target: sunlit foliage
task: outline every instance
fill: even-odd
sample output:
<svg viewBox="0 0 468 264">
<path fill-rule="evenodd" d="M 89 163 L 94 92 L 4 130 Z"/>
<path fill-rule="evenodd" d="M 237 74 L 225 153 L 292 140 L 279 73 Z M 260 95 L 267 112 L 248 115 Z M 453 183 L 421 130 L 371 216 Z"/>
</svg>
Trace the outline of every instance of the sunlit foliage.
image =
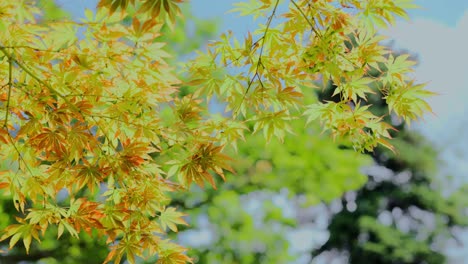
<svg viewBox="0 0 468 264">
<path fill-rule="evenodd" d="M 189 80 L 181 81 L 161 38 L 162 26 L 177 27 L 174 21 L 180 15 L 179 0 L 103 0 L 99 2 L 97 12 L 86 11 L 84 20 L 77 22 L 64 19 L 44 20 L 42 12 L 32 1 L 1 1 L 0 40 L 1 103 L 0 118 L 0 153 L 4 161 L 0 176 L 0 189 L 11 197 L 19 214 L 17 223 L 6 228 L 0 239 L 10 238 L 10 248 L 21 240 L 28 251 L 33 240 L 38 240 L 52 225 L 57 227 L 59 237 L 66 232 L 75 237 L 82 231 L 107 238 L 110 251 L 105 261 L 119 263 L 124 256 L 132 264 L 136 257 L 158 256 L 158 263 L 184 263 L 191 260 L 184 253 L 185 249 L 166 239 L 166 232 L 177 231 L 177 225 L 185 225 L 184 214 L 169 205 L 169 193 L 187 189 L 192 182 L 204 187 L 206 181 L 215 188 L 215 174 L 224 179 L 224 171 L 233 171 L 230 164 L 232 158 L 225 154 L 225 147 L 236 147 L 236 142 L 252 133 L 263 133 L 268 141 L 275 137 L 283 141 L 287 132 L 293 132 L 290 121 L 297 118 L 319 119 L 324 129 L 345 140 L 358 151 L 371 150 L 379 144 L 392 148 L 388 140 L 390 126 L 372 112 L 372 107 L 366 104 L 366 95 L 379 92 L 387 101 L 391 112 L 406 120 L 414 119 L 430 108 L 421 98 L 430 94 L 406 75 L 414 64 L 404 55 L 395 58 L 379 44 L 380 38 L 375 35 L 377 28 L 393 22 L 396 16 L 406 16 L 404 8 L 413 7 L 407 0 L 349 1 L 289 1 L 287 11 L 281 14 L 278 10 L 281 1 L 252 1 L 237 5 L 235 12 L 266 19 L 266 23 L 242 40 L 236 40 L 231 33 L 224 34 L 184 67 Z M 341 101 L 325 103 L 304 103 L 301 97 L 315 89 L 313 81 L 320 80 L 336 84 Z M 207 102 L 215 97 L 225 108 L 225 115 L 220 117 L 208 111 Z M 368 70 L 388 69 L 386 74 L 376 79 L 366 77 Z M 181 96 L 181 87 L 189 85 L 196 89 Z M 369 88 L 374 81 L 384 84 L 377 91 Z"/>
</svg>

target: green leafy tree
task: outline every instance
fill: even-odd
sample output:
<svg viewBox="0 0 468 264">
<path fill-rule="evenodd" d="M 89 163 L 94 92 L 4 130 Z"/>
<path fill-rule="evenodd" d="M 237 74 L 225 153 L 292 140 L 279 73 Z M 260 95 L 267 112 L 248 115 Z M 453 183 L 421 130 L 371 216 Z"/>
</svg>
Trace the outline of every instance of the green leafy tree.
<svg viewBox="0 0 468 264">
<path fill-rule="evenodd" d="M 1 171 L 0 186 L 19 212 L 16 223 L 5 228 L 0 240 L 9 239 L 9 247 L 13 248 L 21 239 L 28 253 L 33 240 L 37 240 L 56 229 L 58 239 L 65 234 L 78 238 L 82 231 L 93 237 L 102 237 L 111 249 L 103 262 L 126 260 L 133 264 L 137 257 L 148 258 L 156 257 L 158 263 L 184 263 L 190 261 L 185 248 L 166 238 L 186 224 L 185 213 L 170 205 L 172 195 L 191 188 L 191 182 L 203 187 L 206 181 L 215 188 L 216 174 L 224 180 L 227 172 L 233 172 L 229 149 L 236 149 L 238 141 L 249 137 L 250 132 L 262 134 L 269 142 L 273 136 L 284 142 L 287 132 L 293 132 L 291 121 L 304 115 L 310 121 L 319 118 L 324 129 L 358 151 L 370 151 L 379 144 L 393 148 L 384 138 L 389 138 L 390 125 L 362 103 L 372 91 L 364 86 L 382 82 L 382 87 L 373 87 L 384 93 L 389 110 L 406 120 L 414 119 L 430 108 L 422 98 L 430 94 L 407 76 L 413 64 L 406 56 L 386 57 L 388 50 L 378 44 L 377 28 L 393 22 L 396 16 L 406 16 L 405 9 L 413 6 L 407 0 L 393 1 L 290 1 L 282 20 L 277 19 L 280 1 L 265 0 L 239 4 L 237 10 L 244 14 L 267 18 L 265 24 L 241 41 L 236 40 L 229 34 L 223 35 L 204 53 L 185 65 L 188 81 L 182 81 L 175 72 L 175 66 L 161 37 L 164 25 L 174 30 L 182 0 L 100 0 L 96 14 L 88 10 L 80 23 L 63 19 L 48 21 L 34 1 L 14 2 L 1 2 L 0 39 L 0 71 L 5 78 L 1 83 L 0 152 L 4 161 Z M 337 102 L 319 103 L 315 100 L 306 104 L 300 99 L 315 88 L 313 81 L 319 79 L 333 82 L 344 96 Z M 226 115 L 218 116 L 208 110 L 208 103 L 213 96 L 226 105 Z M 373 79 L 367 76 L 367 71 L 386 67 L 388 73 Z M 359 41 L 359 45 L 346 47 L 350 35 Z M 342 186 L 324 186 L 338 195 Z M 60 192 L 66 192 L 64 200 L 60 198 Z M 225 70 L 228 66 L 241 72 Z M 316 183 L 317 191 L 324 187 Z M 184 91 L 183 86 L 194 87 Z"/>
<path fill-rule="evenodd" d="M 29 254 L 25 254 L 23 249 L 16 247 L 13 248 L 1 256 L 0 263 L 15 263 L 19 262 L 44 263 L 101 263 L 108 253 L 108 249 L 105 239 L 98 237 L 94 232 L 92 236 L 80 231 L 80 238 L 78 239 L 66 233 L 57 241 L 57 230 L 52 228 L 51 232 L 46 233 L 42 239 L 41 243 L 32 244 L 30 250 Z M 172 58 L 175 60 L 180 60 L 185 56 L 202 46 L 207 39 L 213 38 L 216 32 L 216 21 L 212 20 L 202 20 L 195 17 L 190 13 L 188 6 L 183 9 L 184 19 L 178 18 L 178 26 L 173 31 L 167 27 L 163 28 L 162 31 L 168 33 L 159 38 L 165 42 L 170 43 L 169 49 L 171 54 L 177 54 L 177 58 Z M 44 10 L 44 21 L 55 20 L 59 18 L 69 17 L 69 14 L 52 1 L 43 0 L 37 3 L 38 7 Z M 2 199 L 0 210 L 0 230 L 2 230 L 12 223 L 11 216 L 17 213 L 10 199 Z M 8 248 L 8 241 L 1 241 L 0 246 L 4 249 Z M 192 36 L 190 42 L 184 41 L 184 38 L 188 35 Z M 181 87 L 181 95 L 188 88 L 186 87 Z M 127 23 L 132 20 L 127 19 L 122 23 Z M 3 165 L 7 167 L 8 163 Z"/>
</svg>

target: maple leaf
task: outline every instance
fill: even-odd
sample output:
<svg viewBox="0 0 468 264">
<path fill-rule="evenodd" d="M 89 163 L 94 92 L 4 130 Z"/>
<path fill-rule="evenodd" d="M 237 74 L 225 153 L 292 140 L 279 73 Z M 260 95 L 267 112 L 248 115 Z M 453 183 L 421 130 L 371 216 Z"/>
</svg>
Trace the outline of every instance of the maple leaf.
<svg viewBox="0 0 468 264">
<path fill-rule="evenodd" d="M 30 246 L 31 244 L 32 238 L 37 239 L 35 240 L 40 241 L 38 234 L 38 232 L 40 229 L 39 225 L 35 224 L 29 224 L 24 220 L 20 218 L 15 218 L 20 224 L 11 225 L 4 229 L 4 234 L 0 238 L 0 242 L 10 237 L 9 248 L 13 248 L 15 244 L 19 241 L 19 239 L 23 238 L 23 243 L 26 249 L 27 253 L 29 253 Z"/>
<path fill-rule="evenodd" d="M 227 164 L 227 161 L 232 160 L 226 155 L 221 153 L 222 146 L 216 146 L 211 143 L 207 143 L 199 145 L 196 151 L 191 157 L 188 162 L 181 167 L 181 171 L 183 176 L 183 182 L 188 186 L 193 182 L 197 183 L 200 187 L 204 187 L 204 180 L 206 180 L 211 184 L 214 189 L 216 186 L 213 178 L 209 171 L 209 170 L 213 170 L 217 174 L 225 181 L 225 178 L 223 170 L 227 170 L 234 173 L 233 168 Z"/>
<path fill-rule="evenodd" d="M 99 210 L 100 205 L 99 203 L 88 201 L 84 198 L 80 198 L 72 202 L 70 209 L 70 215 L 67 220 L 74 228 L 78 233 L 83 228 L 87 233 L 91 234 L 92 228 L 103 229 L 103 224 L 99 221 L 105 216 L 100 208 Z"/>
<path fill-rule="evenodd" d="M 166 254 L 166 255 L 159 258 L 157 262 L 157 264 L 176 264 L 193 263 L 192 259 L 186 255 L 180 252 L 172 252 L 174 253 Z"/>
<path fill-rule="evenodd" d="M 303 94 L 297 91 L 296 91 L 295 87 L 287 87 L 283 89 L 278 88 L 277 97 L 277 98 L 280 102 L 292 104 L 300 102 L 299 98 L 303 97 Z"/>
<path fill-rule="evenodd" d="M 396 87 L 390 91 L 390 92 L 385 98 L 389 106 L 389 112 L 394 111 L 397 115 L 403 117 L 409 124 L 411 120 L 413 120 L 422 115 L 425 111 L 432 112 L 432 107 L 422 98 L 433 96 L 437 93 L 425 90 L 424 91 L 425 83 L 421 84 L 414 84 L 414 81 L 410 81 L 401 87 Z"/>
<path fill-rule="evenodd" d="M 165 230 L 168 228 L 173 231 L 176 232 L 178 231 L 177 226 L 178 225 L 188 225 L 182 217 L 187 215 L 176 211 L 176 209 L 172 207 L 169 207 L 161 211 L 159 218 L 159 220 L 161 224 L 162 229 Z"/>
<path fill-rule="evenodd" d="M 103 7 L 105 6 L 110 8 L 110 10 L 111 14 L 120 8 L 123 10 L 125 10 L 130 3 L 133 4 L 135 3 L 135 0 L 100 0 L 98 3 L 98 7 Z"/>
<path fill-rule="evenodd" d="M 130 171 L 134 168 L 139 166 L 143 164 L 143 163 L 151 158 L 148 153 L 158 151 L 154 148 L 151 148 L 147 143 L 141 142 L 131 141 L 128 139 L 121 144 L 123 149 L 120 153 L 119 158 L 120 156 L 120 166 L 123 171 L 128 173 Z"/>
<path fill-rule="evenodd" d="M 46 158 L 52 156 L 63 156 L 67 152 L 66 143 L 66 133 L 65 129 L 61 128 L 53 129 L 47 128 L 43 128 L 41 133 L 29 139 L 30 144 L 34 147 L 39 150 L 46 150 Z"/>
<path fill-rule="evenodd" d="M 74 168 L 78 171 L 75 176 L 76 183 L 79 189 L 83 188 L 86 185 L 91 192 L 93 192 L 95 187 L 99 185 L 111 172 L 111 168 L 103 166 L 97 165 L 99 164 L 93 165 L 88 164 L 86 165 L 79 165 Z"/>
</svg>

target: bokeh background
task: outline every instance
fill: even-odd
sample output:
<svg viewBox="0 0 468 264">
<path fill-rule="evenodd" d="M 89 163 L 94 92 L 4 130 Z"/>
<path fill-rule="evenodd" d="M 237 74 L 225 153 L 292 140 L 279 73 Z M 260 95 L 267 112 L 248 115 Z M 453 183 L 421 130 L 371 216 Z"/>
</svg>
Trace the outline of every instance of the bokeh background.
<svg viewBox="0 0 468 264">
<path fill-rule="evenodd" d="M 191 249 L 189 253 L 197 263 L 312 263 L 316 264 L 367 263 L 468 263 L 468 105 L 465 101 L 468 96 L 468 0 L 417 0 L 422 9 L 410 11 L 411 21 L 399 20 L 396 25 L 380 33 L 389 37 L 385 44 L 391 47 L 396 54 L 409 53 L 419 62 L 414 75 L 417 80 L 428 83 L 428 88 L 440 94 L 429 100 L 435 112 L 410 126 L 397 120 L 388 120 L 400 130 L 392 142 L 397 148 L 397 154 L 379 148 L 374 153 L 358 154 L 321 134 L 318 125 L 305 126 L 300 120 L 293 123 L 296 135 L 288 137 L 283 144 L 273 141 L 267 145 L 261 135 L 253 136 L 239 146 L 235 167 L 238 174 L 228 176 L 227 183 L 219 183 L 219 190 L 193 188 L 189 194 L 183 193 L 174 197 L 173 205 L 189 213 L 190 227 L 181 230 L 176 239 Z M 242 17 L 235 13 L 228 13 L 234 3 L 242 0 L 192 0 L 185 8 L 186 20 L 179 29 L 167 33 L 164 37 L 169 43 L 175 60 L 184 61 L 193 57 L 193 50 L 202 48 L 221 33 L 231 29 L 239 40 L 265 21 Z M 53 230 L 40 245 L 35 245 L 28 257 L 20 247 L 0 255 L 0 263 L 101 263 L 106 255 L 105 241 L 82 234 L 80 241 L 66 236 L 57 242 Z M 87 0 L 56 0 L 57 6 L 74 19 L 79 19 L 86 8 L 94 10 L 97 1 Z M 0 206 L 0 229 L 13 221 L 14 208 L 10 200 L 5 197 Z M 304 100 L 332 100 L 331 86 L 319 91 L 310 91 Z M 385 102 L 376 96 L 371 102 L 385 110 Z M 222 111 L 222 104 L 213 102 L 211 111 Z M 1 248 L 7 248 L 7 242 L 1 242 Z"/>
</svg>

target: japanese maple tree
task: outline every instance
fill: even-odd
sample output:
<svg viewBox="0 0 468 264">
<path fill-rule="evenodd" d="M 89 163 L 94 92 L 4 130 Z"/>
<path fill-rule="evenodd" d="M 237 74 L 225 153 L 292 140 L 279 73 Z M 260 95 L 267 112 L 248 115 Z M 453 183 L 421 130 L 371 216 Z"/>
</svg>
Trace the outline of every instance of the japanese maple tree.
<svg viewBox="0 0 468 264">
<path fill-rule="evenodd" d="M 57 226 L 58 238 L 65 232 L 77 237 L 81 231 L 106 237 L 110 247 L 109 256 L 103 261 L 119 263 L 124 256 L 132 264 L 136 257 L 158 256 L 158 263 L 183 263 L 191 261 L 184 248 L 166 239 L 166 232 L 178 230 L 177 225 L 186 225 L 183 212 L 169 206 L 171 192 L 186 190 L 192 182 L 202 186 L 207 182 L 215 189 L 214 174 L 225 179 L 225 171 L 234 171 L 229 164 L 232 158 L 224 153 L 225 148 L 236 148 L 236 142 L 253 133 L 263 133 L 268 140 L 276 136 L 281 142 L 288 132 L 293 132 L 289 121 L 296 118 L 319 119 L 324 129 L 359 151 L 370 151 L 379 144 L 392 148 L 388 140 L 392 127 L 372 112 L 372 106 L 366 103 L 366 95 L 380 93 L 388 104 L 390 113 L 406 120 L 415 119 L 431 108 L 422 98 L 431 94 L 407 75 L 415 64 L 405 55 L 394 57 L 379 43 L 383 38 L 376 35 L 378 29 L 394 22 L 396 16 L 406 17 L 405 9 L 414 7 L 410 0 L 313 0 L 265 0 L 240 3 L 234 9 L 242 14 L 264 19 L 265 23 L 242 40 L 236 40 L 231 32 L 223 35 L 184 67 L 184 82 L 180 79 L 160 38 L 163 26 L 176 27 L 175 18 L 180 15 L 179 0 L 101 0 L 95 13 L 88 9 L 82 21 L 57 20 L 43 21 L 41 11 L 31 0 L 0 2 L 0 71 L 4 77 L 1 81 L 0 140 L 0 153 L 4 162 L 0 175 L 0 187 L 5 195 L 11 196 L 19 214 L 18 223 L 5 228 L 1 240 L 9 238 L 11 248 L 21 239 L 27 252 L 33 240 L 38 240 L 52 226 Z M 313 100 L 302 100 L 303 93 L 311 93 L 316 80 L 333 83 L 342 101 L 323 104 Z M 225 105 L 225 116 L 208 111 L 208 102 L 214 98 Z M 367 71 L 383 69 L 387 72 L 377 78 L 368 78 Z M 289 5 L 284 13 L 278 12 L 280 3 Z M 371 88 L 373 83 L 382 83 L 379 89 Z M 190 86 L 189 92 L 181 93 L 183 86 Z"/>
</svg>

